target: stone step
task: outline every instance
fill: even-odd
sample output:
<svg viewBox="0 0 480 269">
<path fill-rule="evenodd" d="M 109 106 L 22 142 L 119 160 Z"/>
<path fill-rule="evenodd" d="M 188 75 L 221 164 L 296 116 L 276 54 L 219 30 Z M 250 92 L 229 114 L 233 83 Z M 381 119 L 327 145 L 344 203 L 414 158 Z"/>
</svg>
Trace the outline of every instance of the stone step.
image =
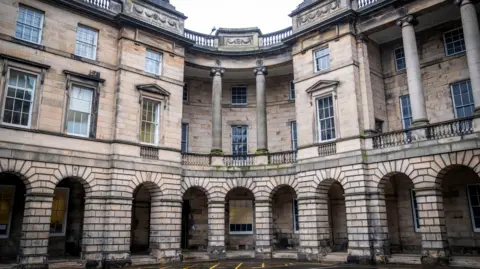
<svg viewBox="0 0 480 269">
<path fill-rule="evenodd" d="M 251 250 L 243 250 L 245 251 L 239 250 L 241 251 L 227 251 L 226 254 L 227 259 L 251 259 L 255 258 L 255 252 Z"/>
<path fill-rule="evenodd" d="M 452 256 L 450 259 L 449 265 L 452 267 L 456 267 L 473 268 L 480 268 L 480 257 L 478 256 Z"/>
<path fill-rule="evenodd" d="M 272 253 L 272 257 L 275 259 L 285 259 L 296 260 L 298 257 L 298 252 L 296 251 L 275 251 Z"/>
<path fill-rule="evenodd" d="M 50 261 L 48 267 L 50 269 L 64 269 L 66 268 L 79 269 L 83 268 L 83 265 L 81 261 Z"/>
<path fill-rule="evenodd" d="M 401 253 L 403 254 L 392 254 L 388 259 L 388 263 L 393 264 L 408 264 L 417 265 L 421 264 L 421 255 L 415 254 L 407 254 Z"/>
<path fill-rule="evenodd" d="M 184 262 L 189 261 L 200 260 L 204 261 L 205 260 L 209 260 L 210 258 L 207 252 L 195 251 L 185 251 L 183 252 L 182 253 Z"/>
<path fill-rule="evenodd" d="M 159 264 L 159 262 L 153 257 L 149 255 L 133 255 L 132 257 L 131 255 L 132 266 L 147 265 Z"/>
<path fill-rule="evenodd" d="M 347 259 L 348 253 L 346 252 L 331 252 L 324 256 L 324 257 L 322 261 L 328 263 L 328 262 L 333 263 L 347 263 Z"/>
</svg>

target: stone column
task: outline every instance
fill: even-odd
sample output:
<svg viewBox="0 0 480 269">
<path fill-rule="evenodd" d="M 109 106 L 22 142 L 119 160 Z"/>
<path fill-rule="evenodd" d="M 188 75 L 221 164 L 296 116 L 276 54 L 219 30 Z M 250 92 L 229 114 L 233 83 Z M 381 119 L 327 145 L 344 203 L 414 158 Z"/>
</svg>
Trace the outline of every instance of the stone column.
<svg viewBox="0 0 480 269">
<path fill-rule="evenodd" d="M 365 264 L 371 264 L 374 253 L 373 252 L 373 240 L 371 240 L 372 235 L 371 230 L 371 222 L 369 218 L 367 202 L 370 198 L 370 194 L 366 192 L 357 192 L 359 193 L 352 192 L 348 193 L 345 189 L 345 196 L 346 212 L 348 240 L 348 255 L 347 259 L 348 263 Z"/>
<path fill-rule="evenodd" d="M 222 77 L 225 69 L 219 68 L 212 68 L 211 72 L 211 76 L 213 76 L 212 87 L 212 146 L 211 153 L 216 154 L 223 154 L 222 147 L 222 109 L 221 105 L 222 97 Z"/>
<path fill-rule="evenodd" d="M 272 210 L 271 201 L 267 200 L 262 201 L 255 201 L 255 246 L 255 257 L 261 259 L 270 259 L 272 256 L 272 241 L 273 237 L 272 226 Z"/>
<path fill-rule="evenodd" d="M 402 35 L 406 65 L 408 89 L 409 90 L 411 106 L 413 122 L 413 126 L 422 126 L 428 124 L 428 120 L 426 110 L 425 100 L 420 67 L 414 27 L 417 23 L 417 21 L 412 14 L 398 20 L 397 23 L 402 29 Z"/>
<path fill-rule="evenodd" d="M 20 252 L 18 262 L 21 268 L 48 268 L 48 251 L 49 235 L 51 211 L 52 206 L 53 194 L 37 193 L 27 193 L 25 199 L 25 204 L 22 228 L 22 235 L 20 243 Z"/>
<path fill-rule="evenodd" d="M 267 132 L 266 103 L 266 86 L 265 77 L 268 73 L 267 68 L 265 67 L 258 67 L 254 69 L 254 73 L 256 76 L 256 101 L 257 109 L 256 107 L 257 133 L 257 153 L 263 153 L 268 152 Z"/>
<path fill-rule="evenodd" d="M 441 190 L 435 187 L 426 187 L 422 186 L 422 188 L 415 189 L 416 198 L 418 206 L 420 227 L 420 230 L 422 234 L 422 256 L 421 260 L 423 264 L 429 265 L 448 264 L 449 258 L 451 254 L 448 246 L 448 242 L 445 223 L 445 215 L 443 205 L 443 198 Z"/>
<path fill-rule="evenodd" d="M 104 265 L 106 268 L 115 267 L 122 267 L 131 264 L 130 250 L 132 199 L 131 197 L 115 196 L 111 195 L 106 197 L 105 204 L 105 219 L 97 218 L 97 222 L 91 223 L 93 227 L 89 225 L 88 229 L 95 234 L 94 230 L 101 231 L 97 235 L 103 234 L 104 246 L 103 244 L 104 258 Z M 87 210 L 87 204 L 85 208 Z"/>
<path fill-rule="evenodd" d="M 372 86 L 368 53 L 368 48 L 367 39 L 365 35 L 360 35 L 357 39 L 357 49 L 358 53 L 360 84 L 359 84 L 361 92 L 362 104 L 363 129 L 366 134 L 370 134 L 375 132 L 375 123 L 374 108 Z"/>
<path fill-rule="evenodd" d="M 151 255 L 157 258 L 158 261 L 167 262 L 180 261 L 181 247 L 180 248 L 181 232 L 181 226 L 182 218 L 181 214 L 182 210 L 182 200 L 154 199 L 152 196 L 151 207 L 150 232 L 150 241 Z"/>
<path fill-rule="evenodd" d="M 106 198 L 96 197 L 85 197 L 85 201 L 82 242 L 82 260 L 86 261 L 87 268 L 96 267 L 102 263 L 103 259 L 104 229 L 105 214 L 115 211 L 106 211 Z M 115 239 L 122 244 L 130 246 L 130 237 L 120 237 L 120 236 Z M 129 219 L 130 215 L 130 211 L 123 211 L 122 213 L 116 212 L 116 216 Z"/>
<path fill-rule="evenodd" d="M 468 67 L 472 89 L 472 94 L 473 94 L 475 110 L 474 115 L 480 115 L 480 33 L 478 20 L 474 4 L 469 0 L 455 0 L 454 2 L 460 6 L 461 17 L 465 43 Z M 474 131 L 480 131 L 480 120 L 478 117 L 474 122 Z"/>
<path fill-rule="evenodd" d="M 226 259 L 225 242 L 225 201 L 211 201 L 208 205 L 208 225 L 209 229 L 208 234 L 208 249 L 207 249 L 210 259 Z"/>
<path fill-rule="evenodd" d="M 382 264 L 387 262 L 388 258 L 390 255 L 390 246 L 388 230 L 387 210 L 386 205 L 386 201 L 384 193 L 374 192 L 369 194 L 369 199 L 366 200 L 367 203 L 368 215 L 370 225 L 371 237 L 373 248 L 373 253 L 372 253 L 374 260 L 373 262 Z"/>
</svg>

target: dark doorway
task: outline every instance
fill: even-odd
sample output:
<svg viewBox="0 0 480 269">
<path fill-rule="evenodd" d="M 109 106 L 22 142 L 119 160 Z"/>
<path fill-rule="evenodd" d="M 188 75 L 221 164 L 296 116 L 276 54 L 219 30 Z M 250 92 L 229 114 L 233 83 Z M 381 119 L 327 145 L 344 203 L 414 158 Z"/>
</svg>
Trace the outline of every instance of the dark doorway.
<svg viewBox="0 0 480 269">
<path fill-rule="evenodd" d="M 184 249 L 188 249 L 188 242 L 190 222 L 189 218 L 191 211 L 191 209 L 190 204 L 188 200 L 184 200 L 182 210 L 182 222 L 181 241 L 181 248 Z"/>
</svg>

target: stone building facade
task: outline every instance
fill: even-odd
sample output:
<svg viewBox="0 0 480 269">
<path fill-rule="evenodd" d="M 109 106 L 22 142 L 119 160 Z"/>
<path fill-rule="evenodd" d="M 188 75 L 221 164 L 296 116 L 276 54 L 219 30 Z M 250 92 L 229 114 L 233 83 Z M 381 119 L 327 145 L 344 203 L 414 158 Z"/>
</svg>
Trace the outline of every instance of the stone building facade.
<svg viewBox="0 0 480 269">
<path fill-rule="evenodd" d="M 363 0 L 305 0 L 292 10 L 292 27 L 264 35 L 259 28 L 219 29 L 211 36 L 184 29 L 185 16 L 166 0 L 0 0 L 0 266 L 28 268 L 90 268 L 214 258 L 291 258 L 300 260 L 363 263 L 416 263 L 478 266 L 480 250 L 480 36 L 476 4 L 468 0 L 367 1 Z"/>
</svg>

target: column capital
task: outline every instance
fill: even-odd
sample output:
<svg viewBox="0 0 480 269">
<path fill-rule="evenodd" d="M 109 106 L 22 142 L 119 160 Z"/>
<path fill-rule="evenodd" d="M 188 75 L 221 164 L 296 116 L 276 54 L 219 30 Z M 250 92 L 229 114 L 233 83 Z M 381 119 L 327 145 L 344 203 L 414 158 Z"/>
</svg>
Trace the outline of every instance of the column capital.
<svg viewBox="0 0 480 269">
<path fill-rule="evenodd" d="M 402 18 L 401 18 L 396 21 L 397 25 L 401 27 L 408 26 L 408 25 L 415 26 L 418 24 L 418 20 L 417 20 L 415 15 L 411 14 L 406 16 Z"/>
<path fill-rule="evenodd" d="M 257 75 L 259 74 L 268 75 L 268 71 L 267 67 L 261 66 L 259 67 L 257 67 L 253 69 L 254 74 Z"/>
<path fill-rule="evenodd" d="M 213 67 L 210 72 L 210 75 L 213 76 L 223 76 L 223 75 L 225 71 L 225 69 L 217 67 Z"/>
<path fill-rule="evenodd" d="M 460 7 L 463 5 L 469 4 L 473 4 L 474 3 L 470 0 L 456 0 L 452 1 L 455 2 L 453 3 Z"/>
</svg>

